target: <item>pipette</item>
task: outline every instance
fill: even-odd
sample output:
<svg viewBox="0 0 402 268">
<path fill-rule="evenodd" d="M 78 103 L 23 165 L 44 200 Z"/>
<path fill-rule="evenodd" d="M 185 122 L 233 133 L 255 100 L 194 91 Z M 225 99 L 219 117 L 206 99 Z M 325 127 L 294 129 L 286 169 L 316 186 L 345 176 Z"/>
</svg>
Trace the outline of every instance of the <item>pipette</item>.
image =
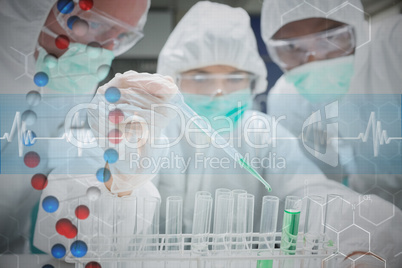
<svg viewBox="0 0 402 268">
<path fill-rule="evenodd" d="M 184 101 L 183 95 L 179 92 L 172 98 L 171 103 L 175 105 L 180 108 L 183 113 L 195 123 L 202 131 L 218 144 L 221 145 L 223 150 L 232 158 L 263 184 L 269 193 L 272 190 L 270 185 L 261 177 L 259 173 L 250 166 L 242 155 L 234 148 L 217 132 L 210 126 L 209 122 L 205 120 L 201 117 L 192 109 L 187 105 Z M 227 144 L 227 146 L 223 146 L 223 145 Z"/>
</svg>

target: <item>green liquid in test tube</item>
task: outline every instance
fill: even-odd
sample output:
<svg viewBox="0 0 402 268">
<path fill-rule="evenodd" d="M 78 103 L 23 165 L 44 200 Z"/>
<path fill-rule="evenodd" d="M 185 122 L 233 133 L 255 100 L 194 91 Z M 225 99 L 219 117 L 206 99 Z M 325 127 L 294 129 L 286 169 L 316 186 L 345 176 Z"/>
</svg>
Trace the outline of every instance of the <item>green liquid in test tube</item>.
<svg viewBox="0 0 402 268">
<path fill-rule="evenodd" d="M 192 109 L 187 105 L 184 101 L 183 95 L 179 92 L 172 98 L 171 103 L 179 107 L 184 114 L 193 121 L 193 123 L 199 127 L 202 131 L 218 144 L 223 146 L 223 145 L 227 144 L 226 140 L 222 136 L 217 133 L 219 132 L 214 131 L 208 122 L 201 117 Z M 262 183 L 269 192 L 272 190 L 270 185 L 259 175 L 257 171 L 252 168 L 241 155 L 240 153 L 229 144 L 221 148 L 238 163 L 257 179 Z"/>
<path fill-rule="evenodd" d="M 294 255 L 296 250 L 296 246 L 299 226 L 301 207 L 302 202 L 300 198 L 296 196 L 289 196 L 286 198 L 285 207 L 283 221 L 281 243 L 281 251 L 287 255 Z"/>
<path fill-rule="evenodd" d="M 273 266 L 273 261 L 271 260 L 258 260 L 257 263 L 257 268 L 272 268 Z"/>
<path fill-rule="evenodd" d="M 282 232 L 281 249 L 283 249 L 289 251 L 293 251 L 296 249 L 296 245 L 298 232 L 299 225 L 300 211 L 285 210 L 284 213 L 283 228 Z M 288 254 L 292 255 L 295 253 L 290 253 Z"/>
</svg>

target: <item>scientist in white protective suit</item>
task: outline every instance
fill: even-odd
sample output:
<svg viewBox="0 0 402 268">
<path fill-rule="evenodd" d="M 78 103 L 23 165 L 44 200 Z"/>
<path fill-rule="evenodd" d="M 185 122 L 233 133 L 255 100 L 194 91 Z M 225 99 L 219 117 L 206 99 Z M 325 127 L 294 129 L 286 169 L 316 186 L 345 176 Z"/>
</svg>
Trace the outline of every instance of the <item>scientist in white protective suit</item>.
<svg viewBox="0 0 402 268">
<path fill-rule="evenodd" d="M 343 182 L 354 190 L 364 194 L 376 194 L 402 208 L 402 200 L 398 194 L 402 189 L 401 171 L 400 166 L 401 156 L 398 149 L 400 143 L 397 139 L 380 147 L 376 142 L 384 137 L 376 120 L 382 121 L 382 130 L 387 131 L 388 137 L 400 137 L 400 128 L 384 119 L 399 115 L 398 108 L 394 110 L 391 106 L 400 107 L 401 82 L 402 52 L 400 48 L 402 24 L 402 15 L 395 15 L 377 22 L 365 21 L 363 7 L 360 0 L 346 1 L 310 1 L 302 3 L 293 1 L 265 0 L 261 14 L 261 34 L 273 61 L 283 70 L 284 74 L 269 92 L 267 100 L 267 110 L 269 114 L 277 116 L 284 115 L 288 117 L 280 123 L 294 135 L 303 139 L 306 155 L 326 174 L 331 178 Z M 320 109 L 324 110 L 327 105 L 338 100 L 339 132 L 331 130 L 321 123 L 325 118 L 314 124 L 312 122 L 324 114 L 316 114 Z M 326 152 L 339 150 L 339 162 L 326 161 L 323 156 Z M 369 134 L 368 140 L 356 139 L 360 133 Z M 331 123 L 328 115 L 326 122 Z"/>
<path fill-rule="evenodd" d="M 266 89 L 266 72 L 263 61 L 259 56 L 249 17 L 244 10 L 210 2 L 200 2 L 191 8 L 175 28 L 161 52 L 158 65 L 158 74 L 154 75 L 130 71 L 120 74 L 99 89 L 88 110 L 89 122 L 95 136 L 99 138 L 100 158 L 92 157 L 88 170 L 92 171 L 79 176 L 71 176 L 69 181 L 62 182 L 63 175 L 59 174 L 51 177 L 48 186 L 54 178 L 53 187 L 46 187 L 41 199 L 50 195 L 67 201 L 60 205 L 60 210 L 51 215 L 40 209 L 38 218 L 50 225 L 69 213 L 69 203 L 77 200 L 68 201 L 69 196 L 84 196 L 79 201 L 92 206 L 85 196 L 86 191 L 96 183 L 104 193 L 110 192 L 127 200 L 131 197 L 160 197 L 163 203 L 168 196 L 181 196 L 183 200 L 183 233 L 191 233 L 195 192 L 206 191 L 214 193 L 217 188 L 242 189 L 255 196 L 255 208 L 254 231 L 259 232 L 259 219 L 262 197 L 270 194 L 278 196 L 282 201 L 289 195 L 304 197 L 312 195 L 340 194 L 343 199 L 343 207 L 329 216 L 344 230 L 339 242 L 345 255 L 374 254 L 385 260 L 392 267 L 397 267 L 398 257 L 394 257 L 402 246 L 400 236 L 402 231 L 399 223 L 402 218 L 401 211 L 395 210 L 394 217 L 379 226 L 374 226 L 355 212 L 359 209 L 366 212 L 366 216 L 375 219 L 381 217 L 383 210 L 393 209 L 393 205 L 373 195 L 370 202 L 362 201 L 359 195 L 342 185 L 327 179 L 315 165 L 303 155 L 290 133 L 277 124 L 274 118 L 249 109 L 253 95 Z M 207 120 L 229 142 L 238 150 L 273 188 L 269 194 L 263 185 L 230 158 L 224 151 L 183 115 L 173 102 L 177 97 L 178 87 L 172 82 L 176 80 L 186 103 Z M 126 235 L 132 235 L 135 223 L 133 218 L 119 211 L 113 211 L 113 206 L 103 206 L 99 212 L 103 222 L 110 222 L 114 217 L 133 227 L 126 229 Z M 72 243 L 66 239 L 55 238 L 43 245 L 39 232 L 38 241 L 49 251 L 53 243 Z M 92 230 L 84 220 L 79 225 L 88 232 L 80 238 L 90 242 Z M 166 212 L 162 203 L 161 210 L 160 231 L 164 232 Z M 105 183 L 101 186 L 96 171 L 103 167 L 101 177 Z M 353 223 L 367 231 L 356 233 Z M 123 115 L 116 123 L 115 114 Z M 342 265 L 348 265 L 349 261 L 340 261 Z M 134 211 L 135 202 L 128 211 Z"/>
<path fill-rule="evenodd" d="M 62 126 L 67 110 L 75 104 L 91 100 L 99 82 L 108 74 L 113 58 L 127 50 L 140 39 L 150 2 L 146 0 L 130 1 L 106 1 L 102 0 L 88 1 L 71 1 L 39 0 L 37 1 L 2 1 L 0 13 L 0 30 L 2 37 L 0 41 L 1 113 L 1 137 L 6 133 L 10 134 L 8 138 L 1 141 L 1 157 L 0 222 L 0 253 L 39 253 L 32 243 L 34 226 L 41 190 L 46 187 L 48 174 L 55 166 L 64 164 L 68 148 L 73 148 L 65 140 L 50 141 L 46 139 L 63 136 Z M 79 20 L 67 20 L 75 15 L 80 16 Z M 80 128 L 86 127 L 80 123 L 74 126 Z M 55 233 L 54 226 L 48 229 Z M 31 139 L 27 136 L 45 139 Z"/>
</svg>

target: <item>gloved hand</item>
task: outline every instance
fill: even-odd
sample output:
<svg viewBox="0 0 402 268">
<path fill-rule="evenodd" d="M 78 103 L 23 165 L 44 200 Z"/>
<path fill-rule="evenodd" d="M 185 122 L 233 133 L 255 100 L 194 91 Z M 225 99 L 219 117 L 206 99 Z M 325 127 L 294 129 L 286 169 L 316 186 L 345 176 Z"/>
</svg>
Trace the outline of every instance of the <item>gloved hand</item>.
<svg viewBox="0 0 402 268">
<path fill-rule="evenodd" d="M 89 123 L 95 137 L 99 138 L 99 146 L 105 150 L 105 155 L 112 149 L 117 152 L 118 160 L 113 163 L 113 156 L 105 157 L 105 164 L 108 159 L 108 164 L 113 180 L 110 190 L 114 193 L 119 193 L 134 190 L 153 178 L 159 170 L 158 159 L 167 155 L 169 148 L 160 145 L 169 143 L 162 131 L 176 114 L 174 110 L 168 107 L 170 99 L 176 95 L 178 89 L 171 78 L 156 74 L 140 73 L 129 71 L 122 74 L 117 74 L 111 81 L 99 88 L 91 104 L 96 104 L 97 109 L 88 109 L 88 117 Z M 114 95 L 109 93 L 114 91 Z"/>
</svg>

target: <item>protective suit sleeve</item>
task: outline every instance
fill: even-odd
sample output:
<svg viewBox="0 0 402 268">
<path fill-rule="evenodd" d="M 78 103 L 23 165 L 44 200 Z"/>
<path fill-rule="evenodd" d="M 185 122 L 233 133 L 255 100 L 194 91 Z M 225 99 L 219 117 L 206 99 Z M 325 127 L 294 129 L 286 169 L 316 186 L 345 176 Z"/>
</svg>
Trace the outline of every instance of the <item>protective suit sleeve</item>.
<svg viewBox="0 0 402 268">
<path fill-rule="evenodd" d="M 138 164 L 160 157 L 166 156 L 168 152 L 167 146 L 168 140 L 162 131 L 176 114 L 169 102 L 178 90 L 171 78 L 155 74 L 137 73 L 133 71 L 129 71 L 123 74 L 118 74 L 110 82 L 99 88 L 95 97 L 92 102 L 99 108 L 88 110 L 88 120 L 95 137 L 99 138 L 99 146 L 106 151 L 111 149 L 116 151 L 118 155 L 118 161 L 112 162 L 106 158 L 113 178 L 111 192 L 116 193 L 128 191 L 138 188 L 153 178 L 160 169 Z M 118 101 L 111 100 L 109 95 L 111 89 L 119 93 Z M 120 115 L 118 119 L 111 119 L 110 112 L 118 112 Z"/>
<path fill-rule="evenodd" d="M 132 192 L 130 196 L 120 197 L 111 193 L 97 178 L 95 174 L 74 174 L 66 168 L 57 168 L 48 177 L 48 185 L 42 192 L 34 236 L 34 244 L 37 248 L 58 258 L 64 258 L 70 254 L 72 242 L 79 240 L 83 241 L 88 246 L 88 253 L 96 251 L 110 252 L 112 235 L 132 236 L 136 232 L 140 233 L 148 227 L 144 224 L 136 228 L 136 215 L 143 215 L 142 206 L 138 204 L 140 199 L 151 197 L 160 198 L 159 192 L 151 182 L 147 182 Z M 44 200 L 52 196 L 58 201 L 57 209 L 53 212 L 49 212 L 49 207 Z M 52 251 L 53 247 L 58 244 L 62 245 L 66 250 L 66 254 L 58 257 L 56 251 Z M 119 247 L 126 247 L 129 240 L 119 241 Z M 69 165 L 73 165 L 75 161 L 85 161 L 85 158 L 71 160 Z M 84 207 L 88 208 L 89 213 L 85 219 L 85 211 Z M 91 160 L 87 162 L 92 166 Z M 120 231 L 117 235 L 116 230 Z"/>
</svg>

